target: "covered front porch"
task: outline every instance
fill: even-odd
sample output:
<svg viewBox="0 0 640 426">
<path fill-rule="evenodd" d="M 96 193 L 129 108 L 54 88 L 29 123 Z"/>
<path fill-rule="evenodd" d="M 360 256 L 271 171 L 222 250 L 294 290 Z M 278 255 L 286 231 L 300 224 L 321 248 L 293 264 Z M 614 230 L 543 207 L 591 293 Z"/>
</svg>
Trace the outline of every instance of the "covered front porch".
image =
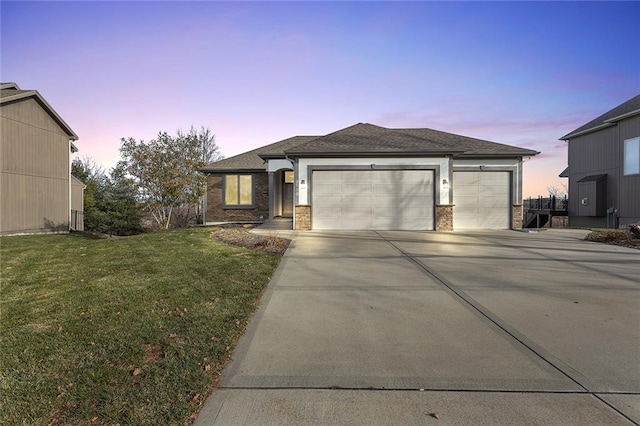
<svg viewBox="0 0 640 426">
<path fill-rule="evenodd" d="M 271 220 L 275 218 L 284 218 L 293 219 L 294 181 L 294 171 L 289 169 L 281 169 L 273 172 L 269 172 L 269 214 L 268 219 Z"/>
</svg>

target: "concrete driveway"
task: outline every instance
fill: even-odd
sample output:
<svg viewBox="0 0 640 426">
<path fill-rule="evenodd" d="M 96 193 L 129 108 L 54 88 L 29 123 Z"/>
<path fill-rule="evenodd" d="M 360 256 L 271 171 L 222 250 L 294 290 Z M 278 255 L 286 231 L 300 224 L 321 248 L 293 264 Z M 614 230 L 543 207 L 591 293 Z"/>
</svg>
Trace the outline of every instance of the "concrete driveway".
<svg viewBox="0 0 640 426">
<path fill-rule="evenodd" d="M 640 422 L 640 251 L 582 241 L 584 230 L 550 230 L 537 233 L 502 231 L 467 233 L 423 233 L 411 232 L 297 233 L 276 273 L 258 311 L 221 380 L 220 388 L 210 396 L 195 424 L 422 424 L 431 422 L 441 424 L 631 424 Z"/>
</svg>

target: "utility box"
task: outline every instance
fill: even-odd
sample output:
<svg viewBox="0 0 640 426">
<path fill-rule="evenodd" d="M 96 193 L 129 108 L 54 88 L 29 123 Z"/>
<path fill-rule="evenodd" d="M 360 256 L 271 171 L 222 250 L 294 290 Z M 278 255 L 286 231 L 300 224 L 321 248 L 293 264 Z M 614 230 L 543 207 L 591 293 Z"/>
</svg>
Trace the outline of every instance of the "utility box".
<svg viewBox="0 0 640 426">
<path fill-rule="evenodd" d="M 607 174 L 601 174 L 584 177 L 577 182 L 578 188 L 578 197 L 579 201 L 578 208 L 578 216 L 590 216 L 594 217 L 601 216 L 606 216 L 606 206 L 607 196 L 606 192 L 607 188 Z"/>
</svg>

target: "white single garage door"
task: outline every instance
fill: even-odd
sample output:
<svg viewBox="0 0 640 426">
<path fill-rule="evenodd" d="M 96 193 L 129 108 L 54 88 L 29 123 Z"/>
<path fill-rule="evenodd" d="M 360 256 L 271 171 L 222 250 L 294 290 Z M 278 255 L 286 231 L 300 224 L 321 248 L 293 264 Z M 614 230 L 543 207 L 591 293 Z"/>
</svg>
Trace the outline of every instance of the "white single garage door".
<svg viewBox="0 0 640 426">
<path fill-rule="evenodd" d="M 312 175 L 312 228 L 319 230 L 434 230 L 434 172 L 430 170 L 343 170 L 341 171 L 314 171 Z"/>
<path fill-rule="evenodd" d="M 467 172 L 460 171 L 453 173 L 453 183 L 452 187 L 453 193 L 454 215 L 453 226 L 454 230 L 477 229 L 510 229 L 511 195 L 510 186 L 510 172 Z"/>
</svg>

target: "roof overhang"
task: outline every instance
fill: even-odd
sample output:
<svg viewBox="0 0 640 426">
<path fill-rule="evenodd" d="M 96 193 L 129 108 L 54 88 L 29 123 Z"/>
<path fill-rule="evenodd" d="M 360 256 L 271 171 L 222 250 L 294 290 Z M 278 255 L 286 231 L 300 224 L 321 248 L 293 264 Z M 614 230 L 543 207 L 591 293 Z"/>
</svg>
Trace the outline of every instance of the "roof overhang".
<svg viewBox="0 0 640 426">
<path fill-rule="evenodd" d="M 608 122 L 601 125 L 597 126 L 575 133 L 570 133 L 560 138 L 559 140 L 563 140 L 566 141 L 573 138 L 580 136 L 609 127 L 615 126 L 618 123 L 614 123 Z"/>
<path fill-rule="evenodd" d="M 601 181 L 606 180 L 607 176 L 607 174 L 600 174 L 598 175 L 593 175 L 587 176 L 577 181 L 577 183 L 592 182 L 597 182 Z"/>
<path fill-rule="evenodd" d="M 526 157 L 532 157 L 541 153 L 537 151 L 527 151 L 529 152 L 517 153 L 463 153 L 455 156 L 458 158 L 480 158 L 484 159 L 491 158 L 518 158 L 520 159 Z"/>
<path fill-rule="evenodd" d="M 569 177 L 569 167 L 566 167 L 559 175 L 559 177 Z"/>
<path fill-rule="evenodd" d="M 640 114 L 640 109 L 636 109 L 638 110 L 631 111 L 627 113 L 605 120 L 605 123 L 616 122 L 632 116 Z"/>
<path fill-rule="evenodd" d="M 241 173 L 267 173 L 266 169 L 240 169 L 239 168 L 231 169 L 233 168 L 225 169 L 220 168 L 216 169 L 208 168 L 204 168 L 197 171 L 206 174 L 218 174 Z"/>
<path fill-rule="evenodd" d="M 258 156 L 262 159 L 266 161 L 272 159 L 287 159 L 287 155 L 285 154 L 279 153 L 281 154 L 259 154 Z"/>
<path fill-rule="evenodd" d="M 289 151 L 285 154 L 292 157 L 310 158 L 308 157 L 323 158 L 343 158 L 366 157 L 443 157 L 454 156 L 462 153 L 465 151 L 422 152 L 422 151 L 368 151 L 344 151 L 332 152 L 320 151 L 316 152 L 306 151 Z"/>
</svg>

